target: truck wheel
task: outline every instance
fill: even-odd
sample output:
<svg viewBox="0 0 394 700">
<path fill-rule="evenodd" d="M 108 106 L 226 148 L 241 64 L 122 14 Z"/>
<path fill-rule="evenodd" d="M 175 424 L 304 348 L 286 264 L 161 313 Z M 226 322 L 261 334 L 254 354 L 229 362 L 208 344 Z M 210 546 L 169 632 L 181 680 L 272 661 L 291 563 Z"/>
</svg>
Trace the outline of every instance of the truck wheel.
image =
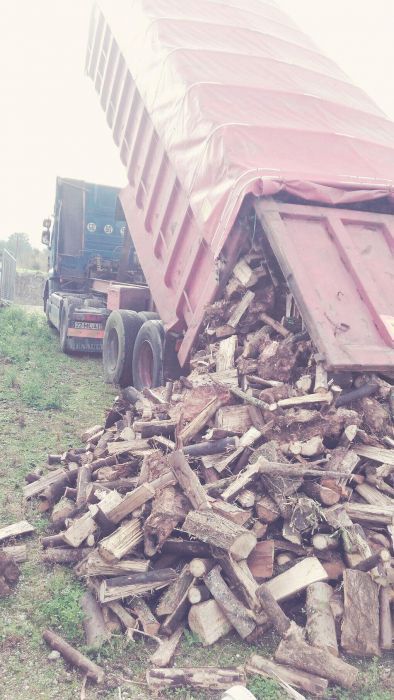
<svg viewBox="0 0 394 700">
<path fill-rule="evenodd" d="M 138 312 L 138 314 L 143 321 L 144 322 L 148 321 L 149 320 L 159 320 L 160 318 L 159 314 L 155 312 L 149 311 L 145 311 L 141 312 Z"/>
<path fill-rule="evenodd" d="M 135 311 L 121 310 L 119 311 L 112 311 L 106 323 L 103 344 L 103 358 L 104 378 L 107 383 L 119 384 L 122 388 L 133 384 L 132 369 L 132 360 L 134 347 L 137 335 L 143 323 L 143 321 Z"/>
<path fill-rule="evenodd" d="M 66 299 L 61 307 L 60 316 L 59 332 L 60 338 L 60 347 L 63 353 L 67 354 L 70 352 L 68 340 L 67 336 L 67 332 L 69 323 L 69 315 L 72 307 L 68 300 Z"/>
<path fill-rule="evenodd" d="M 165 334 L 162 322 L 158 320 L 148 320 L 142 326 L 137 336 L 134 347 L 132 367 L 133 375 L 133 385 L 137 390 L 141 391 L 145 388 L 153 388 L 163 385 L 163 350 Z"/>
</svg>

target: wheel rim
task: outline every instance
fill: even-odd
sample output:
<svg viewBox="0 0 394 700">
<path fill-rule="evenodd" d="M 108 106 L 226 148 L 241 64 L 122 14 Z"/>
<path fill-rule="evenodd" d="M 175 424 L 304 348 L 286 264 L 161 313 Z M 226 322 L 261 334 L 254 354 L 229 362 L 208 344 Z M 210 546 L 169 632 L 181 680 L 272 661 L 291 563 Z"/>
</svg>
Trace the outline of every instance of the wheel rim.
<svg viewBox="0 0 394 700">
<path fill-rule="evenodd" d="M 153 384 L 153 374 L 154 358 L 152 348 L 150 344 L 146 340 L 142 345 L 140 349 L 139 358 L 139 373 L 144 387 L 150 388 Z"/>
<path fill-rule="evenodd" d="M 111 371 L 115 370 L 117 364 L 119 353 L 119 344 L 118 335 L 115 329 L 112 328 L 109 333 L 108 337 L 107 348 L 107 358 L 109 367 Z"/>
</svg>

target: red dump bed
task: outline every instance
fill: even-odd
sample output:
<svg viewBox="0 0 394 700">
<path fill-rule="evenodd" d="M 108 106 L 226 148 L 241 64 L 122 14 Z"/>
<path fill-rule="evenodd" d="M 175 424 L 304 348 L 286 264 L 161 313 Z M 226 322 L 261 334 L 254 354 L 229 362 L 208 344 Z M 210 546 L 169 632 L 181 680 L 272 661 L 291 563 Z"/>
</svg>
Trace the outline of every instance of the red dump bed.
<svg viewBox="0 0 394 700">
<path fill-rule="evenodd" d="M 151 293 L 166 328 L 185 333 L 178 357 L 185 362 L 207 305 L 217 292 L 220 273 L 243 232 L 238 215 L 247 194 L 252 195 L 250 206 L 254 205 L 303 314 L 310 332 L 330 367 L 393 368 L 394 283 L 393 238 L 394 125 L 363 91 L 352 85 L 342 71 L 317 48 L 272 1 L 249 0 L 245 9 L 241 0 L 218 1 L 200 0 L 102 0 L 93 10 L 86 67 L 95 87 L 127 172 L 128 185 L 120 196 L 131 233 Z M 384 213 L 358 212 L 343 207 L 366 207 Z M 279 204 L 285 198 L 309 204 Z"/>
</svg>

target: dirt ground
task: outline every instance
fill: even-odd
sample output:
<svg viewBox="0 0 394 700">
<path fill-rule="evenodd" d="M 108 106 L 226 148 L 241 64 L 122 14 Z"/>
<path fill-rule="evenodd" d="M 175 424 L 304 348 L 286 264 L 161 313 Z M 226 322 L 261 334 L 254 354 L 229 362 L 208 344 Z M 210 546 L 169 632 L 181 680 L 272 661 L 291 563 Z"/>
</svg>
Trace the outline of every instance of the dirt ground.
<svg viewBox="0 0 394 700">
<path fill-rule="evenodd" d="M 83 582 L 77 580 L 68 567 L 46 566 L 41 561 L 40 536 L 48 533 L 48 518 L 38 511 L 36 503 L 23 504 L 22 493 L 25 474 L 36 467 L 44 467 L 48 453 L 60 453 L 69 447 L 80 445 L 80 434 L 84 428 L 101 422 L 116 393 L 114 388 L 103 384 L 100 358 L 84 356 L 68 357 L 60 352 L 57 334 L 48 328 L 41 308 L 33 314 L 34 307 L 0 309 L 0 527 L 27 518 L 36 528 L 34 535 L 19 539 L 28 547 L 28 561 L 21 565 L 22 575 L 13 595 L 0 600 L 0 700 L 72 700 L 84 697 L 88 700 L 145 700 L 151 697 L 146 685 L 145 676 L 149 656 L 156 644 L 148 639 L 129 640 L 119 631 L 100 652 L 93 652 L 84 646 L 80 598 L 84 590 Z M 271 635 L 254 646 L 246 645 L 231 635 L 209 649 L 203 648 L 196 636 L 186 631 L 175 660 L 176 665 L 202 666 L 207 665 L 234 666 L 241 664 L 251 653 L 270 654 L 276 644 Z M 104 667 L 107 679 L 102 687 L 87 686 L 81 695 L 82 677 L 61 660 L 49 661 L 48 656 L 50 651 L 42 640 L 42 632 L 47 627 L 52 628 Z M 332 688 L 325 697 L 340 700 L 390 700 L 394 695 L 391 654 L 367 663 L 354 662 L 362 669 L 359 686 L 350 692 Z M 287 697 L 274 681 L 250 677 L 249 687 L 258 700 L 278 700 Z M 212 700 L 221 696 L 214 693 L 201 693 L 181 688 L 161 696 L 189 700 Z"/>
</svg>

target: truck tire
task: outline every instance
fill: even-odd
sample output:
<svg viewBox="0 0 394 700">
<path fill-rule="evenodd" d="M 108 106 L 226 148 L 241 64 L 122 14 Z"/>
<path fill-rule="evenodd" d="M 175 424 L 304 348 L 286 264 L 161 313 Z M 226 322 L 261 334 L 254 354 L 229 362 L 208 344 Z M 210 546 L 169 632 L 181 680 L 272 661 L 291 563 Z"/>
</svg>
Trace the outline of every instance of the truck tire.
<svg viewBox="0 0 394 700">
<path fill-rule="evenodd" d="M 66 354 L 70 353 L 69 343 L 68 342 L 67 333 L 69 322 L 69 318 L 70 312 L 73 308 L 72 304 L 69 300 L 65 299 L 62 305 L 60 313 L 60 322 L 59 327 L 60 345 L 61 351 Z"/>
<path fill-rule="evenodd" d="M 143 321 L 144 322 L 148 321 L 149 320 L 160 320 L 160 317 L 158 313 L 150 311 L 141 311 L 143 312 L 138 312 L 138 314 Z"/>
<path fill-rule="evenodd" d="M 103 358 L 104 378 L 107 383 L 117 384 L 123 388 L 133 384 L 132 367 L 133 352 L 136 339 L 138 333 L 144 322 L 135 311 L 120 310 L 118 311 L 112 311 L 106 323 L 103 344 Z"/>
<path fill-rule="evenodd" d="M 153 388 L 163 385 L 163 351 L 165 334 L 162 322 L 158 320 L 148 320 L 143 324 L 138 333 L 134 347 L 132 367 L 133 379 L 133 385 L 139 392 L 146 388 Z"/>
</svg>

